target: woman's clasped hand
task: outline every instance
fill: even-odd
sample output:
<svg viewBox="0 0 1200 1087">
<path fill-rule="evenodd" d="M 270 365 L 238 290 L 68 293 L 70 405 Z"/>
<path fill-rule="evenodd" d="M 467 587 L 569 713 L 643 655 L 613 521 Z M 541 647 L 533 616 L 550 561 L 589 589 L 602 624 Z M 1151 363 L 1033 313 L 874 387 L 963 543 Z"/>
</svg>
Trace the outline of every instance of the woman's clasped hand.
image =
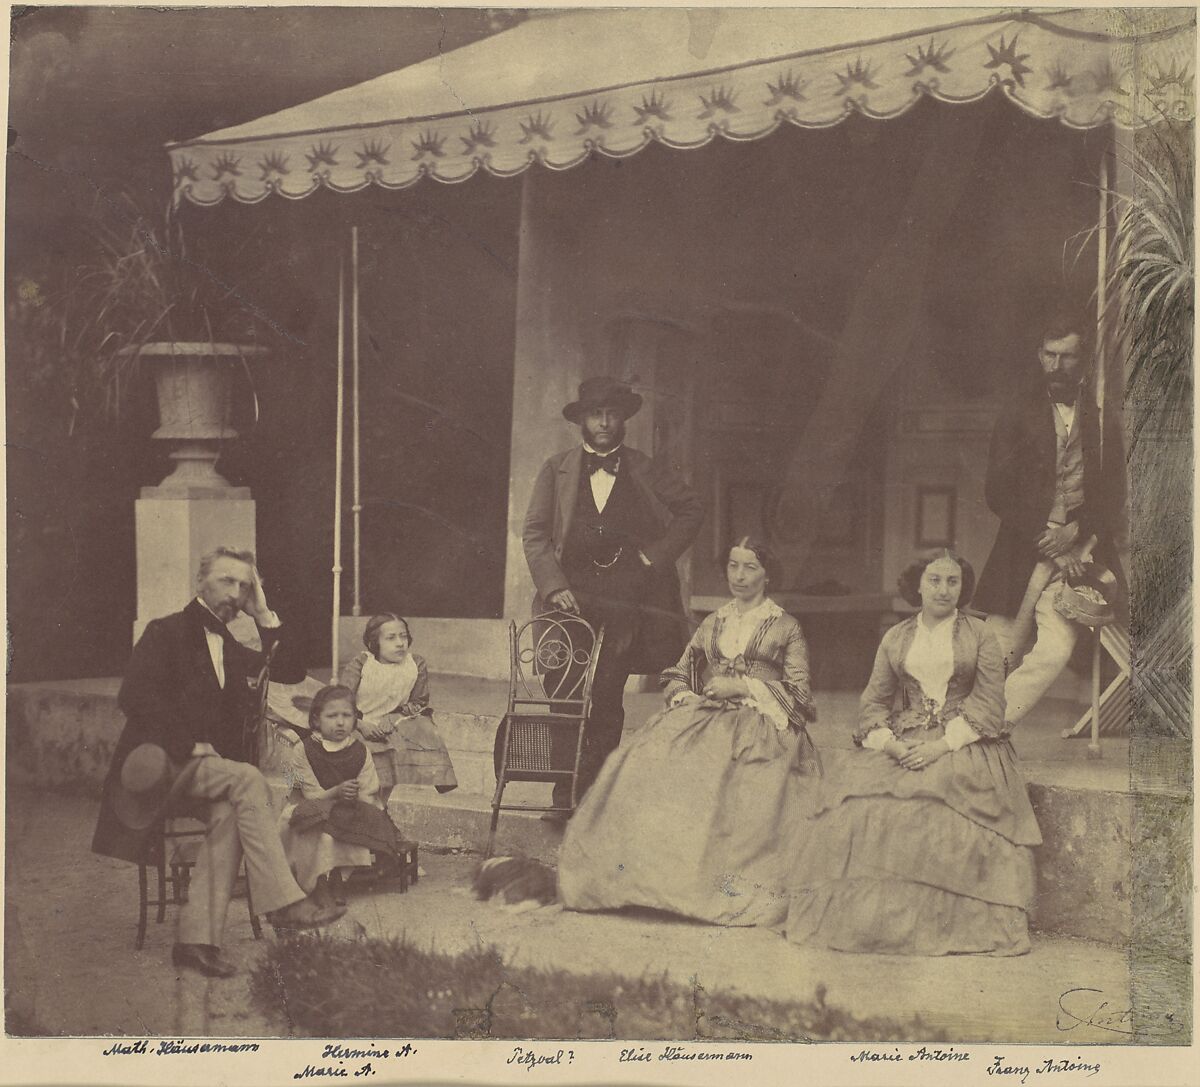
<svg viewBox="0 0 1200 1087">
<path fill-rule="evenodd" d="M 895 761 L 908 770 L 921 770 L 931 766 L 951 750 L 943 740 L 934 740 L 919 743 L 892 738 L 883 748 L 884 752 L 890 755 Z"/>
</svg>

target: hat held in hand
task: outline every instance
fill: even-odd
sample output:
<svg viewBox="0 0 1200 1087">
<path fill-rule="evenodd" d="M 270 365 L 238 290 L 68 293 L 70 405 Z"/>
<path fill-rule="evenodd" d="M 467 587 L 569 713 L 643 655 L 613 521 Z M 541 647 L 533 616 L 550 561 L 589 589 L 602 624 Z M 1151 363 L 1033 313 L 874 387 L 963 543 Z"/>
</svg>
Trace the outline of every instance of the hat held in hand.
<svg viewBox="0 0 1200 1087">
<path fill-rule="evenodd" d="M 615 409 L 626 419 L 632 417 L 642 406 L 643 398 L 632 391 L 628 385 L 607 376 L 598 376 L 585 379 L 579 384 L 577 400 L 566 405 L 562 413 L 567 420 L 578 424 L 588 412 L 607 407 Z"/>
<path fill-rule="evenodd" d="M 121 768 L 119 784 L 112 798 L 113 811 L 121 823 L 130 830 L 145 830 L 161 816 L 171 794 L 175 773 L 165 750 L 160 745 L 145 743 L 136 747 L 128 754 Z"/>
<path fill-rule="evenodd" d="M 1092 585 L 1085 583 L 1074 585 L 1064 582 L 1060 587 L 1055 604 L 1057 611 L 1066 618 L 1091 628 L 1097 628 L 1112 623 L 1115 618 L 1113 606 L 1101 591 Z M 1093 567 L 1089 571 L 1090 579 L 1107 588 L 1115 585 L 1115 577 L 1106 569 L 1094 564 L 1088 564 Z"/>
</svg>

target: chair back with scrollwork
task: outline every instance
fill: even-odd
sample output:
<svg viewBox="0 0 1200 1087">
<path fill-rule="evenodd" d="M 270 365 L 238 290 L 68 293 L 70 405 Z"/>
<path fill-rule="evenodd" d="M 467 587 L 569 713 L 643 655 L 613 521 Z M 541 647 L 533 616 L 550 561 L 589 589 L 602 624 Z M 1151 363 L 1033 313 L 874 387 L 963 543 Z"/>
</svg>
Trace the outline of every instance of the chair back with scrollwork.
<svg viewBox="0 0 1200 1087">
<path fill-rule="evenodd" d="M 509 711 L 552 704 L 560 707 L 557 712 L 577 712 L 586 717 L 590 709 L 591 692 L 600 637 L 590 624 L 579 616 L 563 612 L 552 612 L 534 617 L 518 628 L 514 622 L 510 627 L 510 676 Z"/>
<path fill-rule="evenodd" d="M 521 625 L 509 623 L 510 673 L 507 710 L 497 730 L 494 748 L 496 783 L 492 821 L 486 854 L 491 855 L 499 810 L 541 811 L 570 811 L 575 807 L 579 769 L 584 746 L 587 719 L 591 710 L 591 692 L 604 631 L 595 629 L 582 618 L 562 611 L 539 615 Z M 540 804 L 503 804 L 504 788 L 513 781 L 570 783 L 570 807 Z"/>
</svg>

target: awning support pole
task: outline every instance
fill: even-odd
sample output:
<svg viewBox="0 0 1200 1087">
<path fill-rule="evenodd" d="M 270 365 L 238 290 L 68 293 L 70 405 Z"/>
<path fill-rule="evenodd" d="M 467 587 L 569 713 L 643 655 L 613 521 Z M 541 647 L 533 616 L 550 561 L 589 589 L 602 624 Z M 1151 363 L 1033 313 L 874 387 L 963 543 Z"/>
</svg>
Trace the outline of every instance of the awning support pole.
<svg viewBox="0 0 1200 1087">
<path fill-rule="evenodd" d="M 339 666 L 339 635 L 341 600 L 341 537 L 344 419 L 344 367 L 345 283 L 344 253 L 339 256 L 337 367 L 335 475 L 334 486 L 334 512 L 332 610 L 332 681 L 336 682 Z"/>
<path fill-rule="evenodd" d="M 352 412 L 353 478 L 353 566 L 354 570 L 352 616 L 361 616 L 361 573 L 360 569 L 361 541 L 360 428 L 359 335 L 359 280 L 358 227 L 352 226 Z"/>
<path fill-rule="evenodd" d="M 1099 448 L 1103 465 L 1104 427 L 1107 359 L 1105 331 L 1111 325 L 1106 312 L 1107 300 L 1109 221 L 1109 175 L 1108 162 L 1109 148 L 1102 151 L 1100 166 L 1098 251 L 1097 256 L 1097 320 L 1095 391 L 1099 427 Z M 1091 732 L 1088 754 L 1090 758 L 1102 758 L 1100 739 L 1100 697 L 1101 633 L 1098 627 L 1093 633 L 1091 692 L 1092 711 Z"/>
<path fill-rule="evenodd" d="M 1112 326 L 1106 315 L 1107 303 L 1109 226 L 1109 177 L 1108 148 L 1102 154 L 1100 165 L 1098 250 L 1097 273 L 1097 340 L 1095 386 L 1096 403 L 1100 425 L 1099 438 L 1100 449 L 1103 454 L 1105 401 L 1106 391 L 1107 366 L 1105 329 Z"/>
</svg>

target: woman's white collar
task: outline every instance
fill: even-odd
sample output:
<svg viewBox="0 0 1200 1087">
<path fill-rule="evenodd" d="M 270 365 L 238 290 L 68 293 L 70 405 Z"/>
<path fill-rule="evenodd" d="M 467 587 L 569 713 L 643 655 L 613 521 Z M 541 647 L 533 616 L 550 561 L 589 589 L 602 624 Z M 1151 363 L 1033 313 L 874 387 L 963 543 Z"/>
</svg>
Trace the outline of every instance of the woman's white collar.
<svg viewBox="0 0 1200 1087">
<path fill-rule="evenodd" d="M 955 610 L 944 618 L 931 625 L 925 622 L 922 613 L 918 612 L 915 618 L 918 629 L 924 631 L 926 634 L 933 635 L 944 632 L 948 625 L 952 625 L 957 618 L 959 613 Z"/>
<path fill-rule="evenodd" d="M 743 620 L 751 616 L 755 616 L 761 620 L 771 617 L 776 617 L 782 614 L 782 609 L 772 600 L 768 597 L 754 608 L 744 613 L 739 613 L 737 609 L 737 601 L 732 599 L 719 609 L 719 614 L 724 618 L 731 618 Z"/>
</svg>

